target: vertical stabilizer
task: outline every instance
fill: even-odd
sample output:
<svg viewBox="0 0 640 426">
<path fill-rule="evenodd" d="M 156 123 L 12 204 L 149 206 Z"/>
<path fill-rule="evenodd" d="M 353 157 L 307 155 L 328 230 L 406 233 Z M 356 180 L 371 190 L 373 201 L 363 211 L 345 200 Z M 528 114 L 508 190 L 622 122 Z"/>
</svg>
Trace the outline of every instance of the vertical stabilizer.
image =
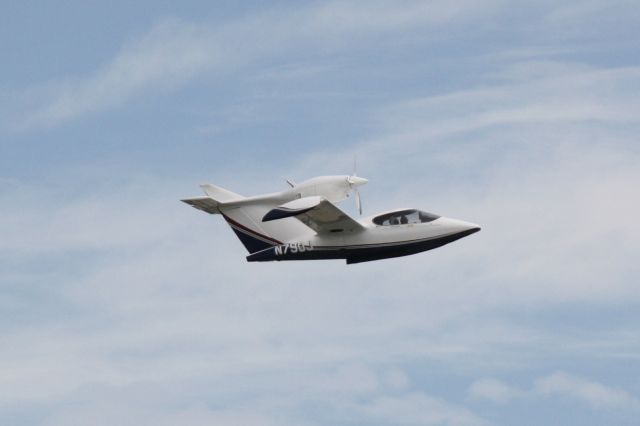
<svg viewBox="0 0 640 426">
<path fill-rule="evenodd" d="M 232 192 L 223 188 L 209 183 L 205 183 L 200 185 L 200 186 L 206 195 L 220 203 L 226 203 L 243 199 L 244 197 L 238 194 Z"/>
</svg>

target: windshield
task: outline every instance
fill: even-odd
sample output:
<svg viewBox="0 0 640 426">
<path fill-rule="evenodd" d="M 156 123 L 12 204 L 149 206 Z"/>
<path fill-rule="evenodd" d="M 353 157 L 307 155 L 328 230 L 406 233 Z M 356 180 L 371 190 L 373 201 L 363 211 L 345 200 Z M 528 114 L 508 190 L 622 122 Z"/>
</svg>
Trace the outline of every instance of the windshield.
<svg viewBox="0 0 640 426">
<path fill-rule="evenodd" d="M 438 219 L 440 216 L 430 213 L 413 209 L 408 210 L 403 210 L 385 214 L 378 216 L 373 219 L 373 223 L 377 225 L 384 226 L 406 224 L 426 223 Z"/>
</svg>

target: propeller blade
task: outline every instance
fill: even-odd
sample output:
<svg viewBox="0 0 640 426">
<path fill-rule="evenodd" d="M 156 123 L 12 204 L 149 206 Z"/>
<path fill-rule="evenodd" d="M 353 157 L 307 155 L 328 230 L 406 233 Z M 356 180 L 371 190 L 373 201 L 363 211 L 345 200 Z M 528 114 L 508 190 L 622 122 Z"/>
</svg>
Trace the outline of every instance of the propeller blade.
<svg viewBox="0 0 640 426">
<path fill-rule="evenodd" d="M 356 204 L 360 215 L 362 215 L 363 211 L 362 207 L 362 203 L 360 194 L 357 188 L 354 190 L 356 197 Z"/>
</svg>

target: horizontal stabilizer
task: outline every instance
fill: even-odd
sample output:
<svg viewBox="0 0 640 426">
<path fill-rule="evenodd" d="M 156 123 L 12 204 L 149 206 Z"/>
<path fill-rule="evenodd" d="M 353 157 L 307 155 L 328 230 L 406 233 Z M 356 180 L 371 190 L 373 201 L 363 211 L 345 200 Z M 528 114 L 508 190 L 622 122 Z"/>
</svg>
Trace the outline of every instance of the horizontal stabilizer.
<svg viewBox="0 0 640 426">
<path fill-rule="evenodd" d="M 207 184 L 201 184 L 200 186 L 206 195 L 211 198 L 221 203 L 226 203 L 243 199 L 244 197 L 240 195 L 215 185 L 206 183 Z"/>
<path fill-rule="evenodd" d="M 244 197 L 220 187 L 212 184 L 204 184 L 200 185 L 206 196 L 196 197 L 180 200 L 193 207 L 211 214 L 220 214 L 220 205 L 244 199 Z"/>
<path fill-rule="evenodd" d="M 207 196 L 200 196 L 202 197 L 197 197 L 185 199 L 180 200 L 183 202 L 190 205 L 195 208 L 206 212 L 212 214 L 220 214 L 218 207 L 220 203 Z"/>
</svg>

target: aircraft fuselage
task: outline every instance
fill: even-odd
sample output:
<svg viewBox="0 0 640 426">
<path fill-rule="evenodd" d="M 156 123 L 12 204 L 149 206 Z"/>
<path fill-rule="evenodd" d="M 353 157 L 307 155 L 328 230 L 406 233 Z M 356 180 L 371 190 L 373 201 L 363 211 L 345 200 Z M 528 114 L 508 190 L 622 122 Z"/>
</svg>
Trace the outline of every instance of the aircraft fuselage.
<svg viewBox="0 0 640 426">
<path fill-rule="evenodd" d="M 249 255 L 246 259 L 251 262 L 260 261 L 302 260 L 325 259 L 345 259 L 348 264 L 409 255 L 437 248 L 479 231 L 480 227 L 472 223 L 444 217 L 440 217 L 432 221 L 425 223 L 401 224 L 384 226 L 373 223 L 370 217 L 359 222 L 365 226 L 365 230 L 345 231 L 336 232 L 332 235 L 311 235 L 305 239 L 280 244 Z"/>
</svg>

